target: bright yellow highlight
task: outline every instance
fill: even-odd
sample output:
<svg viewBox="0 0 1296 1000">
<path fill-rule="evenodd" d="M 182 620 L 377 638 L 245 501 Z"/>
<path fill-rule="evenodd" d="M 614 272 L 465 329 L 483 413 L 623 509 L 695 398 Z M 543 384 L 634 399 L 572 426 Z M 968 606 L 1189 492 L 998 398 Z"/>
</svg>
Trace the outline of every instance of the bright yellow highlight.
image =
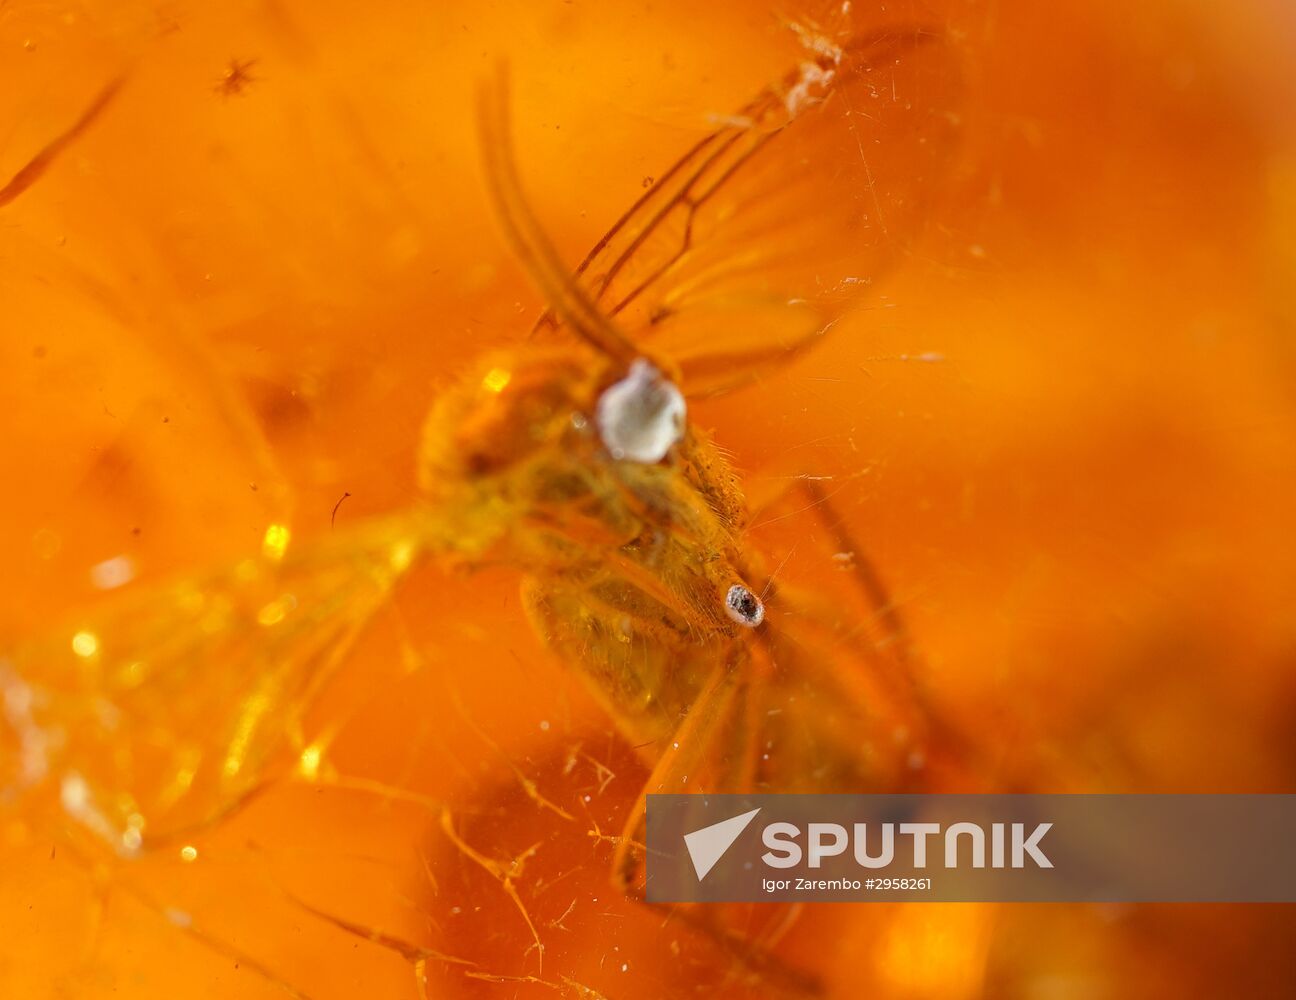
<svg viewBox="0 0 1296 1000">
<path fill-rule="evenodd" d="M 508 385 L 512 377 L 509 371 L 497 367 L 491 369 L 482 380 L 482 385 L 486 390 L 498 394 Z"/>
<path fill-rule="evenodd" d="M 222 773 L 228 780 L 237 777 L 243 769 L 249 746 L 259 724 L 273 707 L 272 694 L 273 683 L 267 682 L 266 687 L 248 698 L 245 703 L 222 766 Z"/>
<path fill-rule="evenodd" d="M 181 860 L 187 863 L 190 863 L 196 860 L 198 856 L 198 849 L 191 845 L 186 845 L 179 851 Z"/>
<path fill-rule="evenodd" d="M 392 549 L 390 556 L 390 568 L 396 572 L 402 572 L 407 569 L 413 560 L 415 552 L 414 546 L 408 542 L 401 542 Z"/>
<path fill-rule="evenodd" d="M 322 749 L 317 745 L 311 745 L 304 749 L 300 755 L 299 772 L 305 778 L 312 780 L 317 778 L 322 757 Z"/>
<path fill-rule="evenodd" d="M 77 632 L 73 637 L 71 643 L 73 652 L 79 657 L 86 658 L 94 656 L 99 651 L 99 642 L 96 635 L 88 631 L 83 630 Z"/>
<path fill-rule="evenodd" d="M 273 561 L 278 561 L 283 558 L 291 537 L 290 529 L 286 525 L 280 524 L 273 524 L 267 527 L 263 540 L 262 551 L 265 557 Z"/>
</svg>

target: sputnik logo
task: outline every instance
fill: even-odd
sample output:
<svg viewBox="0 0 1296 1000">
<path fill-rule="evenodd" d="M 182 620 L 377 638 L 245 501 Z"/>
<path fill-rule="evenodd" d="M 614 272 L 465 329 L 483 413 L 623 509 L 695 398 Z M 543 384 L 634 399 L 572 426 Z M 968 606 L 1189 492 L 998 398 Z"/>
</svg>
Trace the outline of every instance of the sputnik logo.
<svg viewBox="0 0 1296 1000">
<path fill-rule="evenodd" d="M 700 883 L 761 810 L 758 808 L 684 835 L 684 840 Z"/>
</svg>

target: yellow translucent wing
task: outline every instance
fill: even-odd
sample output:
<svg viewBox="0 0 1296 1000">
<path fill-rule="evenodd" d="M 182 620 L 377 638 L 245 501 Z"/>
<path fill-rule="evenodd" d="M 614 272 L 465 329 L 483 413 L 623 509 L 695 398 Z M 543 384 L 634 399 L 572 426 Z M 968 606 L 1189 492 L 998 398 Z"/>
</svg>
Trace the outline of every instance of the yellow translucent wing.
<svg viewBox="0 0 1296 1000">
<path fill-rule="evenodd" d="M 301 713 L 421 551 L 418 533 L 421 514 L 412 512 L 335 533 L 274 559 L 275 552 L 233 566 L 122 594 L 92 613 L 0 656 L 0 797 L 46 803 L 128 854 L 212 822 L 240 804 L 263 784 L 267 765 L 295 732 Z"/>
<path fill-rule="evenodd" d="M 919 28 L 891 28 L 836 44 L 822 38 L 801 64 L 695 145 L 644 194 L 596 245 L 575 272 L 594 300 L 634 341 L 681 364 L 685 390 L 693 395 L 723 390 L 809 344 L 888 270 L 917 231 L 925 206 L 949 164 L 957 127 L 958 75 L 948 44 L 939 33 Z M 562 329 L 562 322 L 549 311 L 535 325 L 538 334 Z"/>
</svg>

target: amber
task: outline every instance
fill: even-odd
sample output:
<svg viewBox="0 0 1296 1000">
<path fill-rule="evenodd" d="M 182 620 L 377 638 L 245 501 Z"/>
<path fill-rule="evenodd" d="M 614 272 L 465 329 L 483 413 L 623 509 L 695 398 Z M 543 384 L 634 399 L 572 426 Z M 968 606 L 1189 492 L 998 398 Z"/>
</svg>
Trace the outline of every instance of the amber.
<svg viewBox="0 0 1296 1000">
<path fill-rule="evenodd" d="M 1053 791 L 1291 791 L 1293 780 L 1296 447 L 1292 275 L 1296 262 L 1296 22 L 1278 0 L 1226 4 L 806 3 L 209 4 L 0 2 L 0 394 L 3 409 L 0 660 L 40 676 L 16 651 L 62 637 L 76 657 L 117 638 L 77 626 L 109 615 L 119 595 L 208 580 L 263 551 L 338 543 L 366 519 L 405 512 L 421 494 L 416 459 L 430 402 L 496 351 L 517 349 L 546 303 L 504 238 L 487 194 L 474 102 L 479 84 L 508 65 L 516 159 L 537 216 L 570 266 L 696 141 L 805 59 L 804 38 L 920 23 L 943 37 L 953 60 L 936 99 L 953 117 L 898 262 L 876 276 L 822 342 L 729 395 L 690 402 L 690 420 L 730 454 L 749 499 L 776 494 L 790 476 L 815 476 L 859 553 L 800 503 L 757 517 L 747 540 L 794 590 L 849 608 L 853 558 L 868 558 L 897 601 L 924 687 L 1002 776 Z M 1292 918 L 1287 907 L 866 905 L 757 910 L 737 952 L 673 915 L 622 898 L 611 883 L 615 839 L 647 776 L 645 757 L 527 619 L 515 568 L 487 565 L 468 575 L 428 564 L 393 589 L 264 767 L 274 780 L 229 815 L 178 834 L 141 858 L 122 858 L 74 827 L 50 791 L 0 800 L 0 992 L 7 996 L 315 997 L 768 995 L 803 973 L 826 995 L 910 998 L 1290 995 Z M 831 147 L 803 168 L 829 176 L 852 151 Z M 883 194 L 909 176 L 892 160 Z"/>
</svg>

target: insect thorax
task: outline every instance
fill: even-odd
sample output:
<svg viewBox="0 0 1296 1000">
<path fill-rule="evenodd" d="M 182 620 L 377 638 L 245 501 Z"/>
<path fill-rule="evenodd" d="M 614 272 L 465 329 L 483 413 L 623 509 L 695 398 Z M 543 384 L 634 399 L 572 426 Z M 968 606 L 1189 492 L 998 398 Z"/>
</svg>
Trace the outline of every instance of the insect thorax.
<svg viewBox="0 0 1296 1000">
<path fill-rule="evenodd" d="M 612 455 L 600 435 L 594 415 L 603 392 L 624 374 L 571 351 L 522 351 L 488 357 L 466 377 L 439 397 L 425 422 L 419 457 L 419 484 L 442 528 L 443 544 L 470 559 L 482 556 L 541 574 L 604 561 L 624 546 L 639 545 L 649 575 L 661 572 L 654 560 L 711 562 L 729 557 L 743 517 L 743 498 L 732 472 L 711 443 L 691 432 L 662 462 L 643 463 Z M 651 538 L 669 536 L 679 544 L 654 548 Z M 715 580 L 720 596 L 735 581 Z"/>
</svg>

